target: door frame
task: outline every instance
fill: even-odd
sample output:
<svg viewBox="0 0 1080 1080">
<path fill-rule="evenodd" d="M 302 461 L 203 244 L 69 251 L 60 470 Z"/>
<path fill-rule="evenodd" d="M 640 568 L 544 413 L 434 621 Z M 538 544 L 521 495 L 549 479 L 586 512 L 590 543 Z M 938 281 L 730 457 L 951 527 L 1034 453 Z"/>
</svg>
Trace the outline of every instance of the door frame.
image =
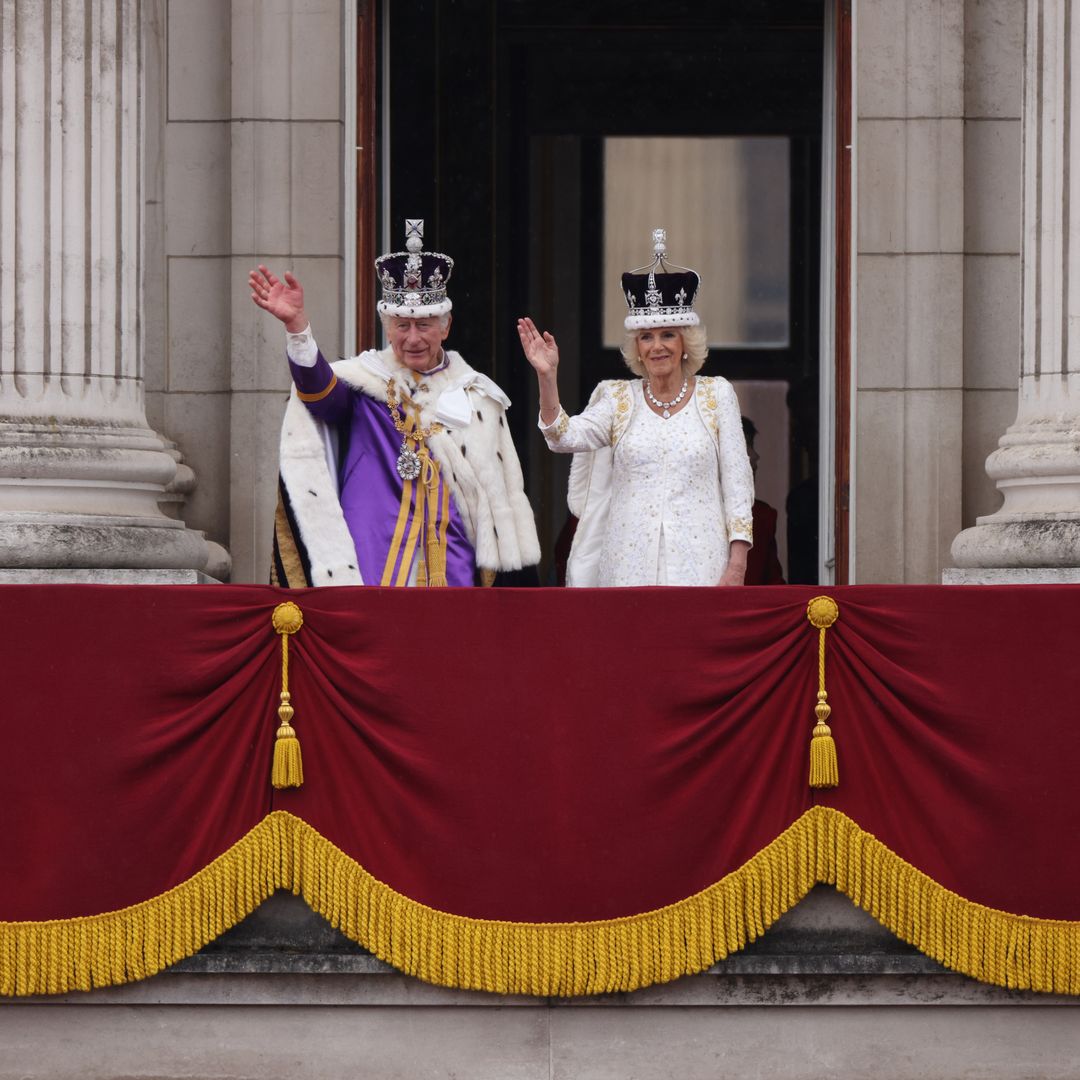
<svg viewBox="0 0 1080 1080">
<path fill-rule="evenodd" d="M 833 364 L 821 363 L 819 419 L 819 582 L 845 585 L 855 581 L 853 536 L 854 496 L 851 473 L 853 442 L 852 374 L 853 300 L 853 41 L 851 0 L 823 0 L 826 10 L 826 48 L 822 156 L 822 269 L 820 294 L 821 360 L 831 356 Z M 377 178 L 380 160 L 385 162 L 391 133 L 386 71 L 380 88 L 376 80 L 379 31 L 389 32 L 390 0 L 347 0 L 344 24 L 346 85 L 345 150 L 347 236 L 342 278 L 345 344 L 352 351 L 375 344 L 375 259 L 377 238 L 389 236 L 388 193 L 383 191 L 381 216 Z"/>
</svg>

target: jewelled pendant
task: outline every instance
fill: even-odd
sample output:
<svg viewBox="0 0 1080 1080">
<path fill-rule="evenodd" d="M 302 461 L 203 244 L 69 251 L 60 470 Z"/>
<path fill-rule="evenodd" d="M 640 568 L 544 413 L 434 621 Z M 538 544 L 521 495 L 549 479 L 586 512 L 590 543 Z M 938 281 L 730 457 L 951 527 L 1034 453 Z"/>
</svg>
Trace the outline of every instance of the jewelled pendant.
<svg viewBox="0 0 1080 1080">
<path fill-rule="evenodd" d="M 396 462 L 396 469 L 403 481 L 414 480 L 419 477 L 422 469 L 421 459 L 417 453 L 403 444 Z"/>
<path fill-rule="evenodd" d="M 671 415 L 670 411 L 668 409 L 664 409 L 661 415 L 665 419 L 669 419 Z"/>
</svg>

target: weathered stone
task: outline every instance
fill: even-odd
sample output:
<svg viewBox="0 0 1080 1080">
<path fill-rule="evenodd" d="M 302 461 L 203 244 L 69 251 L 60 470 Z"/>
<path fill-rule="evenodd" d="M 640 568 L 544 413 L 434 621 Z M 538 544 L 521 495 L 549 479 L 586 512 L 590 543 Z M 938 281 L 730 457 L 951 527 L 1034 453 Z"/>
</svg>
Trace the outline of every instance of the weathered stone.
<svg viewBox="0 0 1080 1080">
<path fill-rule="evenodd" d="M 26 569 L 10 568 L 0 569 L 0 584 L 77 584 L 164 585 L 217 584 L 222 579 L 215 579 L 203 572 L 190 570 L 148 569 L 103 569 L 66 567 L 61 569 L 35 567 Z"/>
<path fill-rule="evenodd" d="M 959 568 L 1080 567 L 1080 346 L 1070 328 L 1080 317 L 1080 293 L 1070 284 L 1072 227 L 1070 215 L 1072 194 L 1080 194 L 1080 153 L 1071 134 L 1071 119 L 1080 107 L 1080 84 L 1069 76 L 1075 33 L 1070 32 L 1070 0 L 1028 0 L 1022 129 L 1023 177 L 1023 273 L 1021 364 L 1018 415 L 986 462 L 986 471 L 1005 499 L 997 513 L 978 518 L 975 526 L 958 534 L 952 544 L 952 559 Z M 993 212 L 987 216 L 999 227 L 1003 216 Z"/>
<path fill-rule="evenodd" d="M 146 420 L 141 374 L 140 294 L 142 132 L 140 118 L 142 5 L 136 0 L 115 0 L 105 7 L 69 0 L 6 7 L 0 17 L 4 87 L 0 128 L 4 131 L 0 227 L 0 344 L 0 566 L 202 568 L 210 555 L 203 537 L 161 511 L 159 503 L 176 477 L 177 465 Z"/>
<path fill-rule="evenodd" d="M 942 583 L 946 585 L 991 585 L 1080 584 L 1080 567 L 1053 568 L 1049 567 L 1033 568 L 947 568 L 942 574 Z"/>
</svg>

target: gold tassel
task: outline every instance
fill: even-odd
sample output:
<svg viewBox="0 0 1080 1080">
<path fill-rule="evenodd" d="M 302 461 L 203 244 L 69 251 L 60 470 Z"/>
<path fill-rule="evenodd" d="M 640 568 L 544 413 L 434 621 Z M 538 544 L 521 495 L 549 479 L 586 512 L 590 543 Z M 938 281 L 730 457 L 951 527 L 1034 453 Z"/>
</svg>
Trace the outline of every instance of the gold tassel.
<svg viewBox="0 0 1080 1080">
<path fill-rule="evenodd" d="M 831 729 L 827 722 L 831 714 L 825 687 L 825 642 L 827 629 L 834 624 L 839 615 L 838 605 L 830 596 L 817 596 L 809 602 L 807 610 L 808 621 L 819 630 L 819 686 L 815 708 L 816 723 L 812 733 L 810 753 L 809 787 L 818 789 L 838 787 L 839 782 L 837 752 Z"/>
<path fill-rule="evenodd" d="M 278 605 L 273 612 L 272 623 L 276 632 L 281 635 L 282 655 L 282 686 L 278 711 L 279 723 L 275 740 L 271 780 L 274 788 L 300 787 L 303 783 L 303 770 L 300 744 L 291 722 L 295 713 L 288 688 L 288 644 L 289 636 L 299 631 L 303 623 L 302 613 L 296 604 L 290 601 Z"/>
</svg>

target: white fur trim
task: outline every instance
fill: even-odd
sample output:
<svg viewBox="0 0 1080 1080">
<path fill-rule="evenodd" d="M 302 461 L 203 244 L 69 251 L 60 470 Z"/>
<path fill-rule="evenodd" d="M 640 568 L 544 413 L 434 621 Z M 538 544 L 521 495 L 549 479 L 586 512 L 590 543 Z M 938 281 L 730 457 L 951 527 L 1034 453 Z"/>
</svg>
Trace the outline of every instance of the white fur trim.
<svg viewBox="0 0 1080 1080">
<path fill-rule="evenodd" d="M 385 315 L 409 318 L 423 318 L 443 315 L 449 313 L 452 309 L 452 302 L 447 299 L 435 304 L 423 305 L 413 305 L 395 304 L 380 300 L 377 304 L 377 312 L 381 315 Z"/>
<path fill-rule="evenodd" d="M 336 468 L 331 451 L 332 431 L 325 425 L 317 423 L 297 396 L 293 389 L 283 420 L 279 464 L 282 480 L 286 487 L 300 534 L 309 556 L 313 586 L 365 584 L 360 573 L 353 540 L 341 511 L 337 489 Z"/>
<path fill-rule="evenodd" d="M 456 391 L 468 406 L 467 415 L 457 415 L 463 421 L 430 438 L 428 444 L 452 492 L 480 568 L 495 570 L 515 570 L 539 562 L 540 553 L 533 512 L 524 492 L 520 464 L 506 424 L 504 401 L 509 400 L 490 379 L 470 367 L 456 352 L 447 351 L 447 367 L 427 377 L 431 399 L 420 408 L 420 423 L 426 427 L 438 418 L 436 406 L 444 392 Z M 317 423 L 294 393 L 287 408 L 282 438 L 281 471 L 295 511 L 298 527 L 311 559 L 313 584 L 361 584 L 353 542 L 338 501 L 336 469 L 332 472 L 318 432 L 327 426 Z M 392 378 L 405 390 L 411 376 L 389 349 L 339 361 L 331 365 L 340 380 L 375 400 L 385 402 L 387 381 Z"/>
<path fill-rule="evenodd" d="M 700 324 L 699 316 L 693 311 L 676 313 L 656 315 L 628 315 L 624 321 L 625 329 L 630 330 L 674 326 L 696 326 Z"/>
</svg>

